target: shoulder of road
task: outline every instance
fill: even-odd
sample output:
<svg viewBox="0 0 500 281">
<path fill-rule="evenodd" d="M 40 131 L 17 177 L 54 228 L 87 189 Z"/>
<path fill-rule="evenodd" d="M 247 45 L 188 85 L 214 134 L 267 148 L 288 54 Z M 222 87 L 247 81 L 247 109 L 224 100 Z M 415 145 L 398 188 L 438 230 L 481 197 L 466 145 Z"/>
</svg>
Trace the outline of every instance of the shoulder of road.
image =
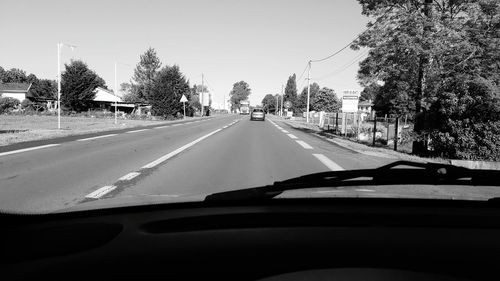
<svg viewBox="0 0 500 281">
<path fill-rule="evenodd" d="M 328 133 L 323 132 L 317 125 L 305 123 L 306 122 L 295 121 L 283 119 L 282 121 L 293 128 L 301 130 L 329 142 L 334 143 L 345 148 L 365 155 L 399 160 L 403 160 L 419 162 L 431 162 L 449 164 L 474 169 L 487 169 L 500 170 L 500 162 L 464 160 L 434 158 L 425 158 L 383 148 L 372 147 L 359 143 Z"/>
<path fill-rule="evenodd" d="M 93 130 L 69 132 L 68 135 L 63 136 L 55 135 L 40 139 L 16 142 L 11 144 L 0 146 L 0 155 L 11 154 L 18 152 L 27 151 L 56 145 L 67 142 L 76 141 L 85 141 L 95 139 L 104 138 L 126 133 L 130 134 L 152 129 L 159 129 L 171 126 L 177 126 L 185 124 L 198 122 L 214 118 L 213 116 L 208 117 L 191 118 L 185 120 L 163 121 L 159 121 L 155 124 L 143 125 L 139 124 L 118 130 L 116 127 L 112 127 L 101 129 L 97 132 Z"/>
</svg>

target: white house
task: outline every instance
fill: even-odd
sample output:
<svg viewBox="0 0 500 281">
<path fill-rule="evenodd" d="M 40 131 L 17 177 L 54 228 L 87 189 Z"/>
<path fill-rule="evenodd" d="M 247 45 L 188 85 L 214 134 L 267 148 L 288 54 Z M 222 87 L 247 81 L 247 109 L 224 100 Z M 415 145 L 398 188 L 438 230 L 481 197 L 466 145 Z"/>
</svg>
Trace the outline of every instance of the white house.
<svg viewBox="0 0 500 281">
<path fill-rule="evenodd" d="M 3 97 L 11 97 L 17 99 L 21 102 L 25 100 L 27 96 L 32 84 L 22 83 L 0 83 L 0 96 Z"/>
</svg>

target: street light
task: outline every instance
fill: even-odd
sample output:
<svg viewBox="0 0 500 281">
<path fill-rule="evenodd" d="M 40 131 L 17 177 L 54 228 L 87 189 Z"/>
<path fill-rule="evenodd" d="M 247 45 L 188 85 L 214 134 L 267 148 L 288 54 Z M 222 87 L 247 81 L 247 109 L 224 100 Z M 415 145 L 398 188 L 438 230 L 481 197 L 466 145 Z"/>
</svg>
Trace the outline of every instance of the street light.
<svg viewBox="0 0 500 281">
<path fill-rule="evenodd" d="M 61 129 L 61 108 L 60 104 L 61 90 L 61 75 L 60 62 L 61 50 L 64 45 L 71 48 L 72 51 L 77 46 L 62 43 L 58 43 L 57 46 L 57 68 L 58 74 L 57 78 L 58 84 L 58 99 L 57 103 L 58 109 L 58 129 Z"/>
<path fill-rule="evenodd" d="M 127 64 L 115 61 L 114 66 L 114 90 L 116 99 L 115 100 L 115 119 L 114 123 L 116 126 L 117 122 L 117 107 L 118 89 L 117 72 L 117 66 L 118 64 L 128 66 L 132 66 L 129 64 Z"/>
</svg>

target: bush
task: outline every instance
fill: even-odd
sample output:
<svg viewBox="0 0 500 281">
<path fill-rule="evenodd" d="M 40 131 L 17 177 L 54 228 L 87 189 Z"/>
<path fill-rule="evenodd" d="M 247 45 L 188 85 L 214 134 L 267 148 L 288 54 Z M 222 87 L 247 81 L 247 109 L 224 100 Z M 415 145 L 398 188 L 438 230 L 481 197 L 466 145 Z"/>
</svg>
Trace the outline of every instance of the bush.
<svg viewBox="0 0 500 281">
<path fill-rule="evenodd" d="M 0 114 L 7 113 L 19 107 L 20 103 L 20 101 L 14 98 L 10 97 L 0 97 Z"/>
<path fill-rule="evenodd" d="M 437 156 L 456 159 L 477 160 L 483 160 L 500 161 L 500 121 L 480 123 L 467 123 L 459 121 L 454 121 L 448 131 L 441 131 L 435 130 L 430 133 L 430 139 L 433 150 L 436 152 Z"/>
</svg>

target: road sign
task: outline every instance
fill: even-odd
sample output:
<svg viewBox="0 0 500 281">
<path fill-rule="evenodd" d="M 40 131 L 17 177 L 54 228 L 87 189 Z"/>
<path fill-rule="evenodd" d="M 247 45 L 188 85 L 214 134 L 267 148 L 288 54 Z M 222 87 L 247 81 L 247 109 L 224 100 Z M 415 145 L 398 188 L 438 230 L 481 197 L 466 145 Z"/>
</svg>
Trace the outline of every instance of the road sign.
<svg viewBox="0 0 500 281">
<path fill-rule="evenodd" d="M 182 97 L 180 101 L 181 102 L 188 102 L 188 101 L 185 95 L 182 95 Z"/>
<path fill-rule="evenodd" d="M 290 101 L 286 101 L 284 104 L 284 106 L 287 110 L 288 109 L 292 107 L 292 103 Z"/>
<path fill-rule="evenodd" d="M 358 91 L 346 90 L 347 91 L 343 91 L 342 102 L 342 112 L 358 112 L 359 93 Z"/>
<path fill-rule="evenodd" d="M 185 102 L 186 102 L 188 101 L 185 95 L 182 95 L 180 102 L 184 103 L 183 104 L 183 117 L 184 119 L 186 114 L 185 109 Z"/>
</svg>

